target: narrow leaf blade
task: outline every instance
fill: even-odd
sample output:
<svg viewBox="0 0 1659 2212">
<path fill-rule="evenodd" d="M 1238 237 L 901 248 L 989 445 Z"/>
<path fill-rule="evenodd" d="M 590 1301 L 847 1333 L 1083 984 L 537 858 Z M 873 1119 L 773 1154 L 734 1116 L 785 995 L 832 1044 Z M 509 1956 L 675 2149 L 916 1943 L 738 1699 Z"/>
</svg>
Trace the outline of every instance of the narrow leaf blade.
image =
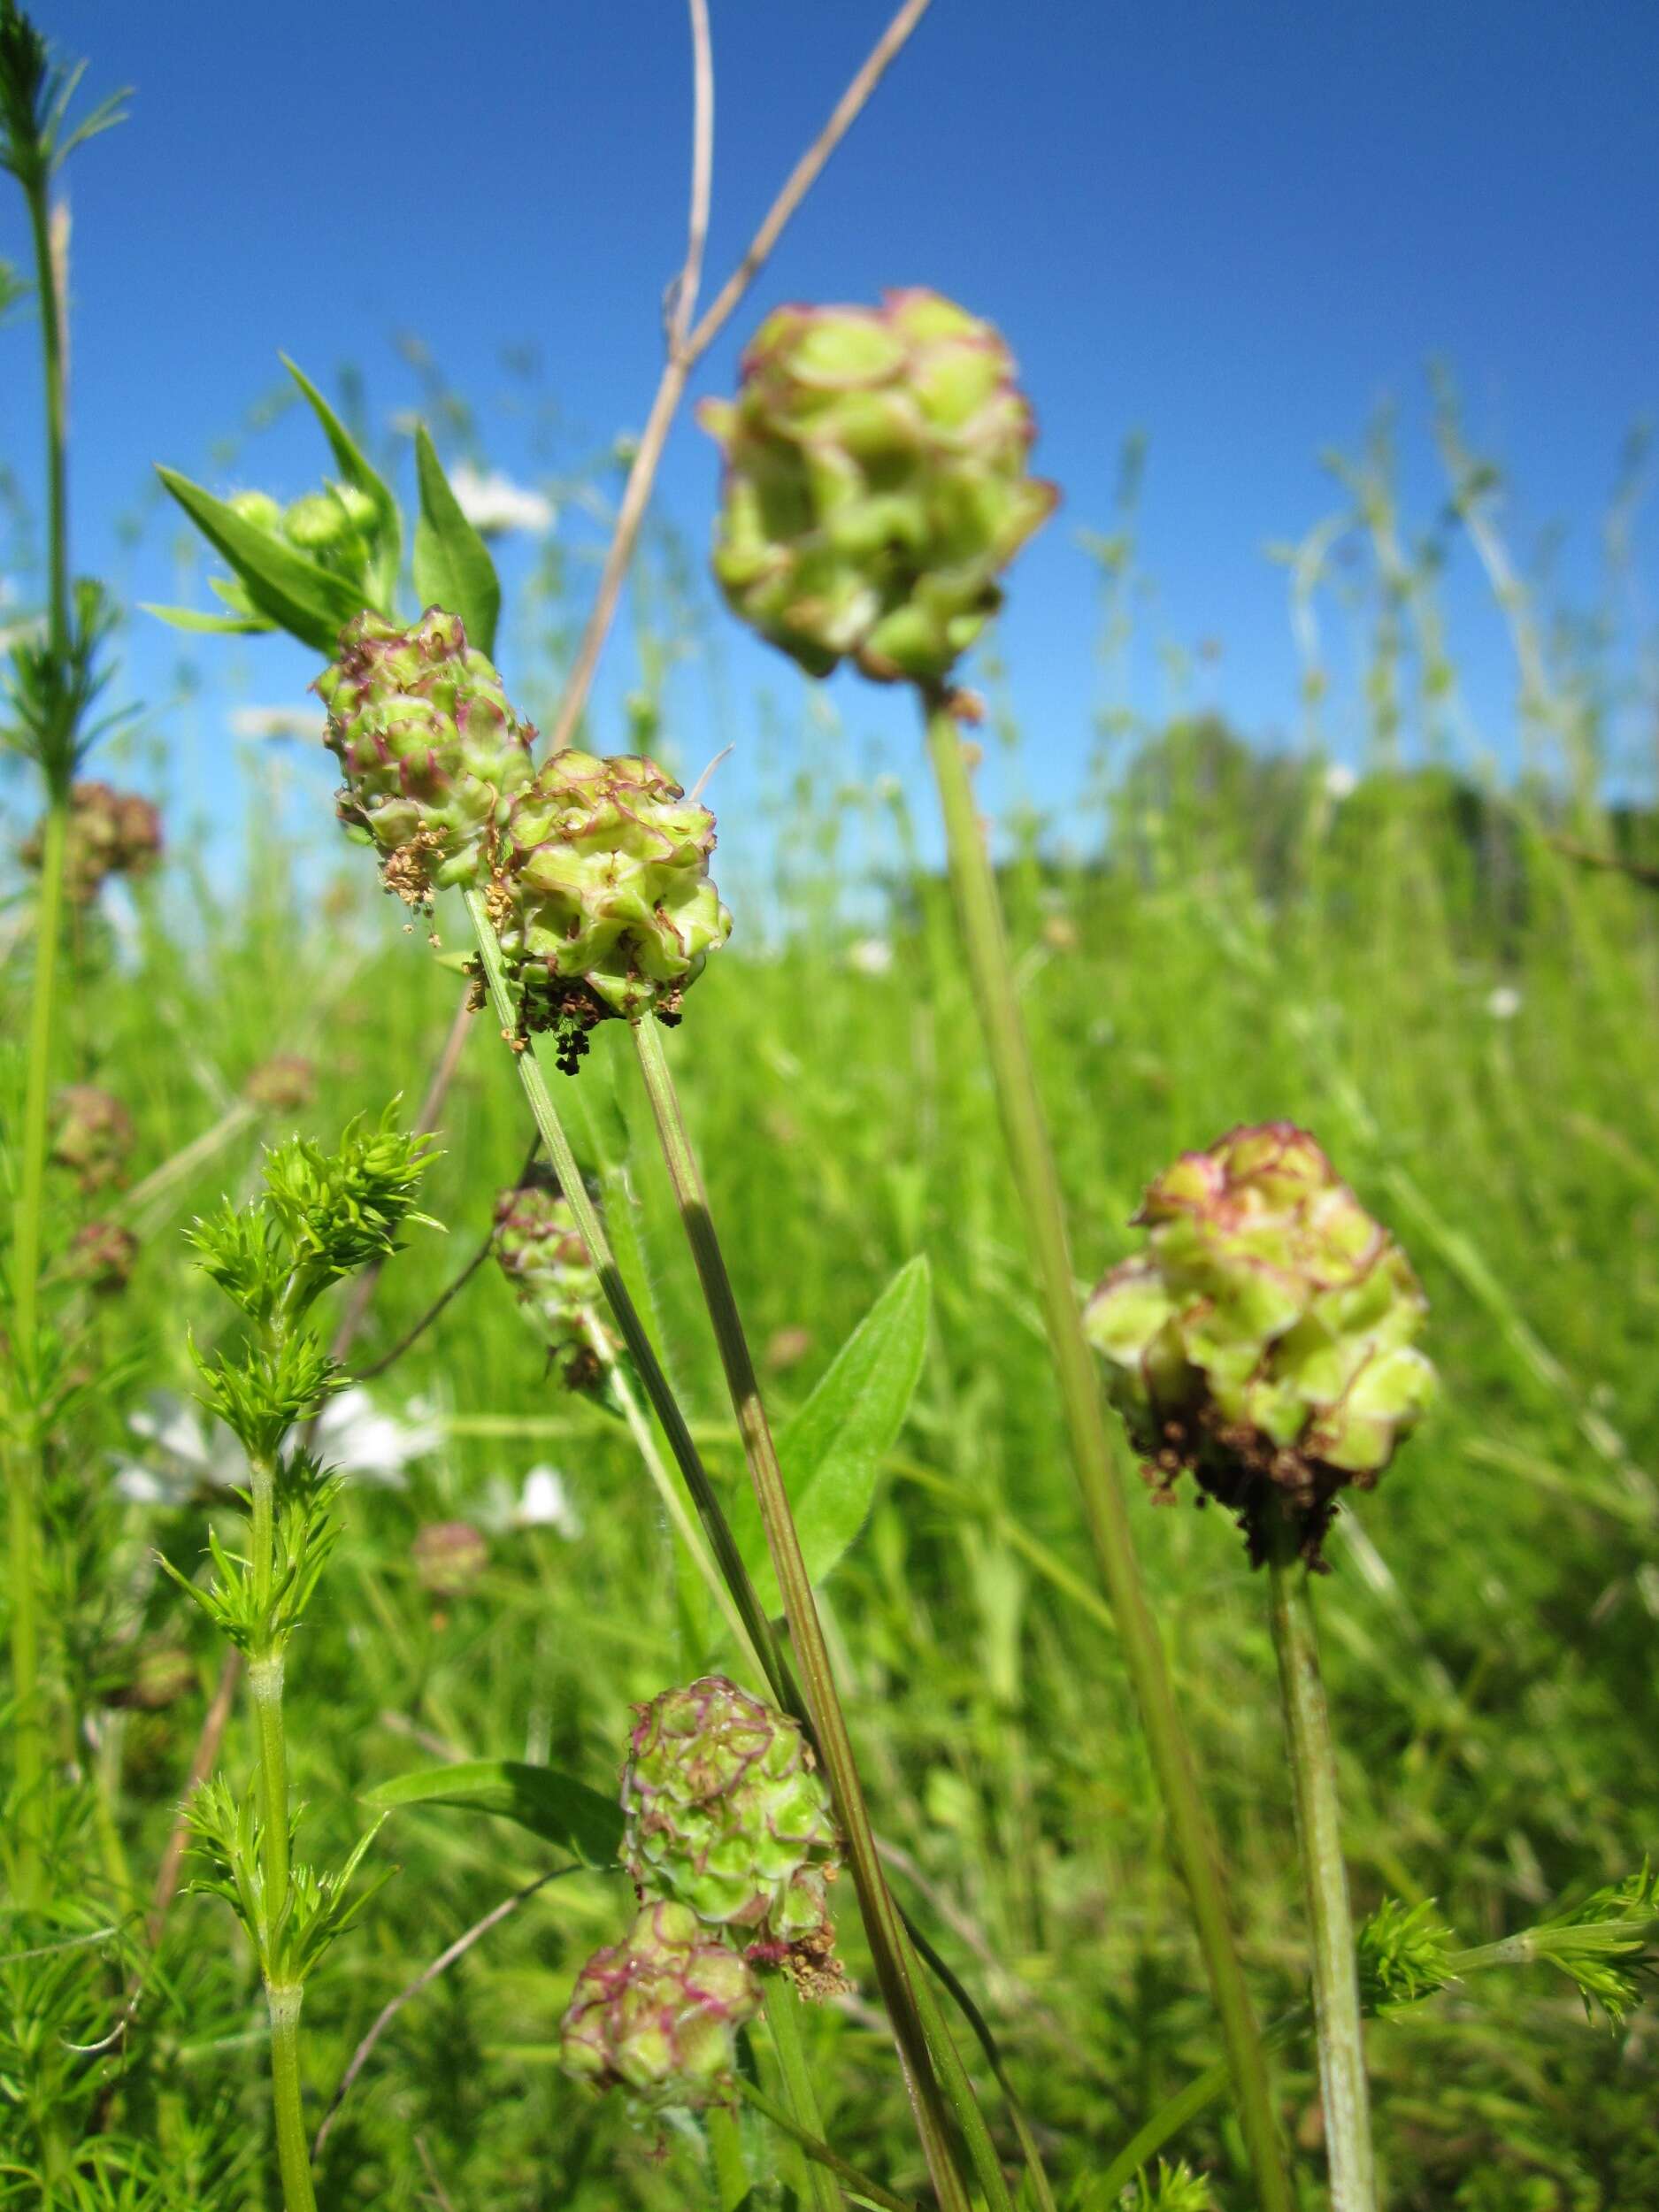
<svg viewBox="0 0 1659 2212">
<path fill-rule="evenodd" d="M 420 505 L 415 533 L 413 560 L 415 588 L 423 606 L 435 605 L 461 618 L 470 644 L 486 655 L 493 655 L 502 593 L 494 562 L 481 537 L 462 511 L 424 425 L 416 430 L 416 453 Z"/>
<path fill-rule="evenodd" d="M 326 657 L 334 653 L 340 631 L 360 610 L 360 598 L 349 583 L 277 541 L 188 479 L 164 466 L 157 469 L 163 484 L 238 576 L 257 606 L 281 628 Z"/>
<path fill-rule="evenodd" d="M 442 1805 L 511 1819 L 534 1834 L 572 1851 L 588 1865 L 605 1868 L 616 1863 L 622 1841 L 622 1816 L 618 1805 L 586 1785 L 555 1770 L 512 1761 L 488 1760 L 441 1765 L 401 1775 L 367 1793 L 367 1802 L 388 1810 L 415 1804 Z"/>
<path fill-rule="evenodd" d="M 280 354 L 280 358 L 312 410 L 328 442 L 342 477 L 373 500 L 380 519 L 382 542 L 381 563 L 395 580 L 401 562 L 402 516 L 395 494 L 369 461 L 326 399 L 290 357 Z M 390 606 L 377 611 L 390 615 Z"/>
<path fill-rule="evenodd" d="M 828 1576 L 856 1538 L 870 1511 L 883 1461 L 899 1437 L 922 1368 L 931 1302 L 931 1283 L 926 1260 L 919 1256 L 901 1270 L 849 1338 L 804 1405 L 779 1439 L 779 1455 L 810 1577 L 816 1586 Z M 735 1518 L 740 1544 L 768 1612 L 782 1608 L 757 1509 L 748 1496 Z"/>
<path fill-rule="evenodd" d="M 221 634 L 271 634 L 279 626 L 264 617 L 220 615 L 185 607 L 141 603 L 142 610 L 170 626 L 181 631 Z"/>
</svg>

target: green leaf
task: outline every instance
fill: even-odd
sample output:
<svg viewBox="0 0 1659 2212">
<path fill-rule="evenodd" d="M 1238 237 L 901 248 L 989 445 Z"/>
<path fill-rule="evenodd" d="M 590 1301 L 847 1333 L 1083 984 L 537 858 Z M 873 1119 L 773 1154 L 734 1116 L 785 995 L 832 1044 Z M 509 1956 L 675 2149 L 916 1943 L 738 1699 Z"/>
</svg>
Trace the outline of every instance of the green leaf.
<svg viewBox="0 0 1659 2212">
<path fill-rule="evenodd" d="M 361 594 L 349 581 L 316 564 L 236 513 L 234 510 L 176 472 L 158 466 L 161 481 L 238 576 L 256 606 L 277 626 L 326 657 L 334 656 L 342 627 L 361 611 Z"/>
<path fill-rule="evenodd" d="M 470 644 L 487 656 L 493 655 L 502 593 L 493 560 L 483 541 L 465 515 L 449 483 L 427 431 L 420 425 L 416 430 L 416 452 L 420 507 L 414 539 L 413 568 L 416 592 L 424 608 L 434 604 L 461 618 Z"/>
<path fill-rule="evenodd" d="M 437 1804 L 510 1818 L 542 1838 L 573 1851 L 588 1865 L 603 1868 L 616 1864 L 623 1835 L 620 1807 L 592 1788 L 552 1769 L 511 1761 L 476 1761 L 417 1770 L 396 1778 L 367 1793 L 367 1802 L 388 1809 L 416 1804 Z"/>
<path fill-rule="evenodd" d="M 384 603 L 375 611 L 391 616 L 402 552 L 402 516 L 396 495 L 371 464 L 319 391 L 288 356 L 279 356 L 315 414 L 327 439 L 342 476 L 374 502 L 380 518 L 380 541 L 376 564 Z"/>
<path fill-rule="evenodd" d="M 921 1371 L 931 1301 L 931 1285 L 926 1259 L 919 1255 L 902 1268 L 854 1331 L 806 1402 L 779 1438 L 779 1455 L 810 1577 L 816 1586 L 826 1578 L 853 1543 L 870 1511 L 882 1462 L 899 1437 Z M 741 1548 L 768 1613 L 781 1611 L 781 1602 L 753 1495 L 746 1492 L 733 1518 Z"/>
<path fill-rule="evenodd" d="M 242 634 L 271 634 L 278 626 L 265 618 L 250 616 L 223 616 L 188 608 L 141 603 L 142 611 L 159 619 L 168 626 L 182 631 Z"/>
</svg>

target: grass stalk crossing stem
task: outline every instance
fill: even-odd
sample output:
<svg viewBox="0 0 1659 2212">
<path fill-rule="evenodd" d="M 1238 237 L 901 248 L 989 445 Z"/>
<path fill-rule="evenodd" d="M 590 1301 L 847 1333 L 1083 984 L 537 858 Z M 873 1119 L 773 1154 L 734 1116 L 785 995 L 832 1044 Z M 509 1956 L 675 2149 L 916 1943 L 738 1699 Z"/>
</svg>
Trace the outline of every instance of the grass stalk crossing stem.
<svg viewBox="0 0 1659 2212">
<path fill-rule="evenodd" d="M 853 1748 L 750 1352 L 657 1025 L 649 1018 L 634 1025 L 634 1039 L 667 1166 L 716 1338 L 784 1607 L 809 1715 L 836 1807 L 878 1980 L 894 2028 L 919 2135 L 942 2212 L 967 2212 L 969 2200 L 950 2141 L 945 2108 L 906 1958 L 902 1927 L 880 1867 Z"/>
<path fill-rule="evenodd" d="M 949 870 L 972 987 L 994 1078 L 1008 1153 L 1023 1205 L 1085 1515 L 1138 1706 L 1218 2014 L 1263 2212 L 1292 2212 L 1293 2204 L 1264 2051 L 1225 1897 L 1215 1837 L 1200 1794 L 1194 1764 L 1133 1548 L 1125 1500 L 1111 1455 L 1095 1363 L 1083 1333 L 1059 1180 L 1021 1016 L 998 892 L 949 694 L 941 687 L 922 687 L 926 741 L 945 820 Z"/>
</svg>

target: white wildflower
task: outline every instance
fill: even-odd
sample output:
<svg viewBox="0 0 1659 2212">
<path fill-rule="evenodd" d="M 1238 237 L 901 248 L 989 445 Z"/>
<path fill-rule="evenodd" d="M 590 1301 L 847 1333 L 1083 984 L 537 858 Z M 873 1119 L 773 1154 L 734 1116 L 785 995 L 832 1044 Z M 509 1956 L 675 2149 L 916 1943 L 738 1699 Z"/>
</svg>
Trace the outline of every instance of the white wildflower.
<svg viewBox="0 0 1659 2212">
<path fill-rule="evenodd" d="M 1502 985 L 1494 988 L 1486 1000 L 1486 1010 L 1491 1018 L 1500 1021 L 1512 1020 L 1520 1011 L 1524 1002 L 1522 993 L 1513 986 Z"/>
<path fill-rule="evenodd" d="M 423 1401 L 411 1401 L 407 1419 L 377 1409 L 365 1388 L 353 1386 L 326 1403 L 319 1425 L 314 1448 L 319 1458 L 348 1478 L 355 1477 L 387 1487 L 404 1487 L 404 1471 L 411 1463 L 436 1450 L 443 1440 L 443 1430 Z"/>
<path fill-rule="evenodd" d="M 1357 787 L 1358 778 L 1355 769 L 1344 764 L 1333 763 L 1327 767 L 1324 779 L 1324 787 L 1328 797 L 1340 802 L 1350 796 Z"/>
<path fill-rule="evenodd" d="M 582 1534 L 582 1521 L 570 1496 L 564 1476 L 555 1468 L 543 1464 L 532 1469 L 526 1476 L 514 1517 L 516 1526 L 549 1526 L 571 1541 Z"/>
<path fill-rule="evenodd" d="M 321 744 L 326 726 L 325 718 L 299 708 L 282 705 L 255 705 L 232 709 L 227 718 L 231 734 L 242 739 L 258 741 L 294 741 L 308 744 Z"/>
<path fill-rule="evenodd" d="M 463 513 L 486 537 L 518 532 L 541 536 L 554 528 L 557 510 L 545 496 L 516 483 L 500 470 L 482 472 L 463 461 L 450 472 L 450 484 Z"/>
<path fill-rule="evenodd" d="M 882 977 L 891 971 L 895 953 L 889 941 L 871 936 L 856 941 L 848 949 L 847 964 L 855 972 L 872 977 Z"/>
</svg>

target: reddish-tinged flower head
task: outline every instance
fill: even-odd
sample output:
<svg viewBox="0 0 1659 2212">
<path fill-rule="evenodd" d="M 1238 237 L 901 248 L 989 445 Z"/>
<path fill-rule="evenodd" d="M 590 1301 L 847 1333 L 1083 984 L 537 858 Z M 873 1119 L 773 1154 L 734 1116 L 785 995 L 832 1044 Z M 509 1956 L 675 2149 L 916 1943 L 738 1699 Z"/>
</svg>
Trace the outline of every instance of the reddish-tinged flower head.
<svg viewBox="0 0 1659 2212">
<path fill-rule="evenodd" d="M 644 1906 L 624 1942 L 595 1952 L 583 1969 L 561 2026 L 561 2061 L 565 2071 L 602 2089 L 621 2087 L 650 2109 L 704 2105 L 731 2094 L 736 2055 L 736 2033 L 759 2009 L 759 1992 L 753 1973 L 738 1953 L 703 1927 L 690 1909 L 672 1902 Z"/>
<path fill-rule="evenodd" d="M 1203 1488 L 1240 1513 L 1256 1557 L 1263 1556 L 1279 1520 L 1289 1524 L 1308 1556 L 1316 1557 L 1340 1487 L 1371 1487 L 1429 1402 L 1434 1389 L 1433 1370 L 1415 1346 L 1428 1307 L 1403 1251 L 1363 1209 L 1310 1134 L 1286 1122 L 1235 1129 L 1207 1151 L 1186 1153 L 1150 1186 L 1137 1220 L 1149 1230 L 1147 1248 L 1110 1272 L 1089 1300 L 1086 1325 L 1106 1363 L 1109 1388 L 1161 1489 L 1190 1467 Z"/>
</svg>

